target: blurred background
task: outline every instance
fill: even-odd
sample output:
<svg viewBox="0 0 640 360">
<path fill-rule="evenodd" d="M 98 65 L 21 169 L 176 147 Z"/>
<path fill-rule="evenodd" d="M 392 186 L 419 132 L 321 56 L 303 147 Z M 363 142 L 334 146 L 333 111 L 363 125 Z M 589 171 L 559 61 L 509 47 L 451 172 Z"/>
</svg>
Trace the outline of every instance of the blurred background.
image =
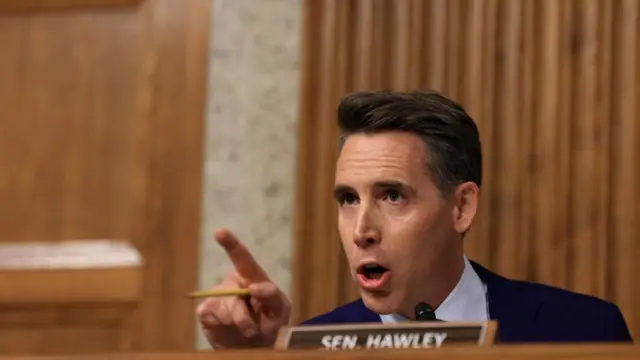
<svg viewBox="0 0 640 360">
<path fill-rule="evenodd" d="M 184 294 L 216 284 L 231 266 L 211 236 L 216 227 L 228 227 L 244 241 L 277 284 L 292 297 L 295 323 L 357 297 L 348 275 L 336 229 L 335 206 L 331 196 L 337 136 L 335 109 L 342 94 L 359 89 L 436 89 L 464 105 L 479 125 L 485 160 L 480 214 L 466 242 L 466 255 L 504 276 L 550 284 L 617 302 L 635 336 L 640 332 L 640 281 L 637 277 L 640 242 L 640 143 L 640 1 L 633 0 L 0 0 L 0 354 L 46 354 L 127 351 L 169 351 L 208 347 L 197 331 L 193 303 Z"/>
</svg>

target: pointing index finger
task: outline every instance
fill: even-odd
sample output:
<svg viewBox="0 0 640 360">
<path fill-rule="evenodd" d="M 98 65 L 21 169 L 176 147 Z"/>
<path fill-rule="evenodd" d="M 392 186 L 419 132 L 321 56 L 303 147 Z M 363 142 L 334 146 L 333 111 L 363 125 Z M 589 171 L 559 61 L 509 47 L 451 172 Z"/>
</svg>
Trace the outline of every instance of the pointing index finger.
<svg viewBox="0 0 640 360">
<path fill-rule="evenodd" d="M 239 275 L 253 282 L 269 280 L 268 276 L 256 261 L 246 247 L 240 241 L 236 236 L 226 229 L 222 229 L 215 232 L 214 237 L 223 248 L 224 249 Z"/>
</svg>

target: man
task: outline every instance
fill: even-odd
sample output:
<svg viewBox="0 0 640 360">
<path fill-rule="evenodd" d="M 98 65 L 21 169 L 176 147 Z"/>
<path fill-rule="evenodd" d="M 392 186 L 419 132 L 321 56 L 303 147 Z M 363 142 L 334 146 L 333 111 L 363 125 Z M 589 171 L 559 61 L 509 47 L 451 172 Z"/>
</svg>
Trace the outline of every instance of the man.
<svg viewBox="0 0 640 360">
<path fill-rule="evenodd" d="M 625 322 L 616 305 L 591 297 L 543 285 L 506 279 L 467 259 L 463 252 L 464 237 L 471 226 L 478 207 L 478 196 L 482 175 L 482 157 L 478 131 L 473 121 L 460 105 L 434 92 L 357 92 L 344 97 L 337 112 L 341 132 L 340 151 L 336 169 L 334 194 L 339 210 L 338 221 L 341 240 L 350 265 L 351 275 L 359 285 L 361 298 L 303 323 L 316 324 L 362 322 L 393 322 L 414 320 L 415 305 L 423 301 L 433 307 L 437 318 L 446 321 L 470 321 L 497 320 L 500 340 L 504 342 L 521 342 L 632 341 Z M 240 297 L 211 298 L 200 305 L 197 312 L 203 331 L 214 347 L 272 346 L 279 328 L 289 324 L 290 302 L 255 261 L 247 249 L 229 231 L 221 230 L 214 235 L 236 268 L 217 288 L 249 288 L 251 293 L 250 306 Z"/>
</svg>

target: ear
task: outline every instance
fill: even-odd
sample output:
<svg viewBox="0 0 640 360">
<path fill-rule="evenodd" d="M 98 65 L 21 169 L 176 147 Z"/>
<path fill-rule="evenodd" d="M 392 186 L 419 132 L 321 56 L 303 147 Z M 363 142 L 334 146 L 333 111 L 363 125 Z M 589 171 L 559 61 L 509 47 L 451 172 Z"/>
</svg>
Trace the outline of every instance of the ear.
<svg viewBox="0 0 640 360">
<path fill-rule="evenodd" d="M 478 206 L 478 202 L 479 188 L 474 182 L 467 182 L 458 186 L 452 195 L 453 205 L 453 222 L 455 230 L 462 235 L 467 232 L 471 226 L 476 214 Z"/>
</svg>

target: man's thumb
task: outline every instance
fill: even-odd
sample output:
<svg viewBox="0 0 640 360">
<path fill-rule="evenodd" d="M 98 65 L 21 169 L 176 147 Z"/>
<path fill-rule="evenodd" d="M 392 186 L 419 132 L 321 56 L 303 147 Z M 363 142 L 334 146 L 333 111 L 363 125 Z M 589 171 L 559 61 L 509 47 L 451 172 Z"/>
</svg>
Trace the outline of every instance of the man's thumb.
<svg viewBox="0 0 640 360">
<path fill-rule="evenodd" d="M 251 296 L 255 298 L 259 303 L 268 308 L 270 312 L 278 313 L 281 312 L 286 305 L 285 302 L 287 301 L 284 297 L 284 295 L 276 286 L 273 282 L 259 282 L 257 283 L 253 283 L 248 286 Z"/>
</svg>

